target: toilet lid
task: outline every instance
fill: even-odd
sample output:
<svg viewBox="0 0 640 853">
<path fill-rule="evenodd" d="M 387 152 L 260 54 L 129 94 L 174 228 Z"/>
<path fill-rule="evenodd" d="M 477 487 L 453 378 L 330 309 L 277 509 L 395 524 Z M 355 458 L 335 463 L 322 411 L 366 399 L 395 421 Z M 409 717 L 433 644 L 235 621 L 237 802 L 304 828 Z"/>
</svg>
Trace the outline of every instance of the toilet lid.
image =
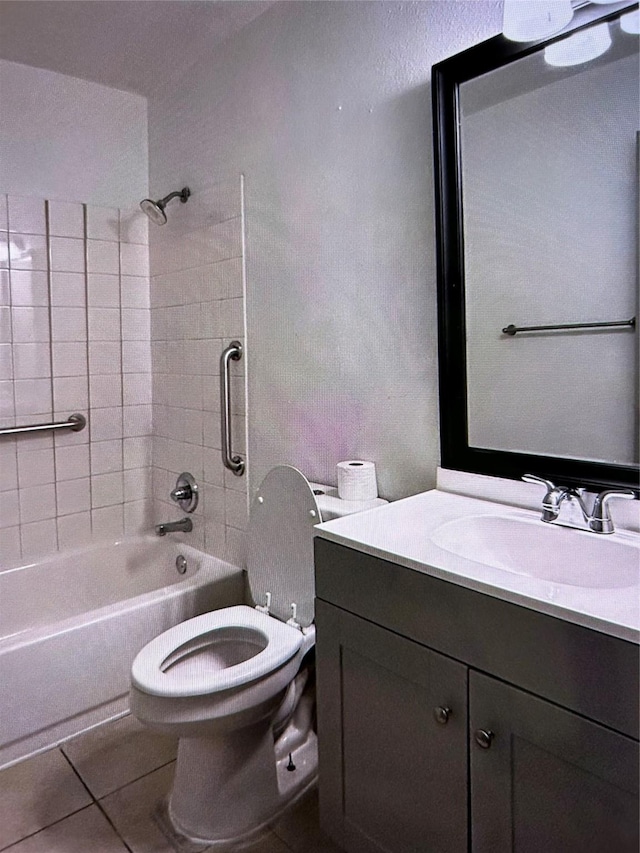
<svg viewBox="0 0 640 853">
<path fill-rule="evenodd" d="M 294 467 L 285 465 L 273 468 L 263 480 L 251 506 L 248 534 L 247 564 L 249 584 L 255 604 L 264 605 L 266 593 L 271 593 L 270 614 L 286 622 L 291 616 L 291 603 L 297 604 L 297 620 L 303 628 L 313 623 L 315 586 L 314 579 L 313 529 L 320 520 L 320 514 L 314 494 L 304 475 Z"/>
</svg>

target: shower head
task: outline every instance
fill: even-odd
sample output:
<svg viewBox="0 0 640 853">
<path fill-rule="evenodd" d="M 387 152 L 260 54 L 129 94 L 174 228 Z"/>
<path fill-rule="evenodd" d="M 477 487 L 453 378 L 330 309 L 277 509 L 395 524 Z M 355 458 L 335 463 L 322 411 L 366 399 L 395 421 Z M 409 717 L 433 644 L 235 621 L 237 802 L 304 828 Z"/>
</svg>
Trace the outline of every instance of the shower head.
<svg viewBox="0 0 640 853">
<path fill-rule="evenodd" d="M 178 197 L 182 203 L 186 203 L 191 194 L 189 187 L 184 187 L 181 191 L 176 191 L 157 201 L 149 199 L 145 199 L 140 202 L 140 207 L 153 223 L 160 225 L 164 225 L 167 221 L 165 210 L 167 203 L 172 199 Z"/>
</svg>

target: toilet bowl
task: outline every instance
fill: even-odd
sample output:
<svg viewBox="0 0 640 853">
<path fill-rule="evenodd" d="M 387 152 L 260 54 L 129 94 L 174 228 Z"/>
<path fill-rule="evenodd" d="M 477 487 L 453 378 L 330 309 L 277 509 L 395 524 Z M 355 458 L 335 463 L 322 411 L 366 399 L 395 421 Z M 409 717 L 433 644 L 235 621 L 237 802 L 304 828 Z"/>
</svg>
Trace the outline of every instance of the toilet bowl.
<svg viewBox="0 0 640 853">
<path fill-rule="evenodd" d="M 217 610 L 182 622 L 152 640 L 138 653 L 131 670 L 130 710 L 144 725 L 179 738 L 175 777 L 170 796 L 156 817 L 177 850 L 228 849 L 253 840 L 289 805 L 313 785 L 317 774 L 317 745 L 314 727 L 313 665 L 309 653 L 315 644 L 314 605 L 313 528 L 320 520 L 324 495 L 317 495 L 302 474 L 291 466 L 278 466 L 266 475 L 252 504 L 248 531 L 247 568 L 255 607 L 241 605 Z M 332 517 L 383 503 L 379 500 L 366 506 L 331 506 Z M 315 492 L 334 491 L 320 487 Z"/>
</svg>

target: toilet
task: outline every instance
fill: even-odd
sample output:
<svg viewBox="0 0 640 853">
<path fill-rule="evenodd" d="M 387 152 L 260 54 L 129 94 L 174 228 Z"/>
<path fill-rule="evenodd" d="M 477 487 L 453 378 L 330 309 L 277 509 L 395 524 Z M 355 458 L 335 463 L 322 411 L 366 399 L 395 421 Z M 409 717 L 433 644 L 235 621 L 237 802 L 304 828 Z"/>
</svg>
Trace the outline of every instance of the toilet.
<svg viewBox="0 0 640 853">
<path fill-rule="evenodd" d="M 172 792 L 156 814 L 156 820 L 177 849 L 190 853 L 206 848 L 223 850 L 249 843 L 314 784 L 317 774 L 317 746 L 314 724 L 315 704 L 312 651 L 315 643 L 314 600 L 313 527 L 319 522 L 386 503 L 381 499 L 361 503 L 338 500 L 335 489 L 309 483 L 296 468 L 279 465 L 266 475 L 252 504 L 248 529 L 247 566 L 254 607 L 245 605 L 223 608 L 182 622 L 152 640 L 139 653 L 132 664 L 130 702 L 131 713 L 151 728 L 180 738 Z"/>
</svg>

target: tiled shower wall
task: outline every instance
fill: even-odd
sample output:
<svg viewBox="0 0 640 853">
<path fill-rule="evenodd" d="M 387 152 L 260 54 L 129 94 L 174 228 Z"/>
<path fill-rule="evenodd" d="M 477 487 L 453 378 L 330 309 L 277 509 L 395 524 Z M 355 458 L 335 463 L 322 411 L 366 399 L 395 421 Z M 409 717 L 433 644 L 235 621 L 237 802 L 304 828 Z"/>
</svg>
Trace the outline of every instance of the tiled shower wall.
<svg viewBox="0 0 640 853">
<path fill-rule="evenodd" d="M 149 528 L 151 399 L 147 220 L 140 212 L 0 194 L 0 427 L 66 419 L 76 411 L 88 415 L 88 426 L 82 431 L 0 437 L 0 566 L 5 567 L 95 539 L 110 539 Z"/>
<path fill-rule="evenodd" d="M 244 532 L 247 521 L 247 476 L 237 477 L 222 466 L 220 447 L 220 390 L 219 363 L 223 348 L 235 338 L 245 344 L 243 188 L 240 178 L 206 187 L 190 187 L 193 193 L 186 206 L 173 202 L 167 211 L 168 223 L 161 228 L 150 225 L 151 305 L 151 324 L 153 379 L 153 477 L 154 521 L 178 520 L 185 514 L 168 497 L 182 471 L 190 471 L 201 486 L 199 506 L 193 515 L 194 528 L 191 534 L 172 534 L 178 538 L 243 567 L 244 563 Z M 233 452 L 246 458 L 245 354 L 241 361 L 231 363 L 231 388 Z"/>
</svg>

